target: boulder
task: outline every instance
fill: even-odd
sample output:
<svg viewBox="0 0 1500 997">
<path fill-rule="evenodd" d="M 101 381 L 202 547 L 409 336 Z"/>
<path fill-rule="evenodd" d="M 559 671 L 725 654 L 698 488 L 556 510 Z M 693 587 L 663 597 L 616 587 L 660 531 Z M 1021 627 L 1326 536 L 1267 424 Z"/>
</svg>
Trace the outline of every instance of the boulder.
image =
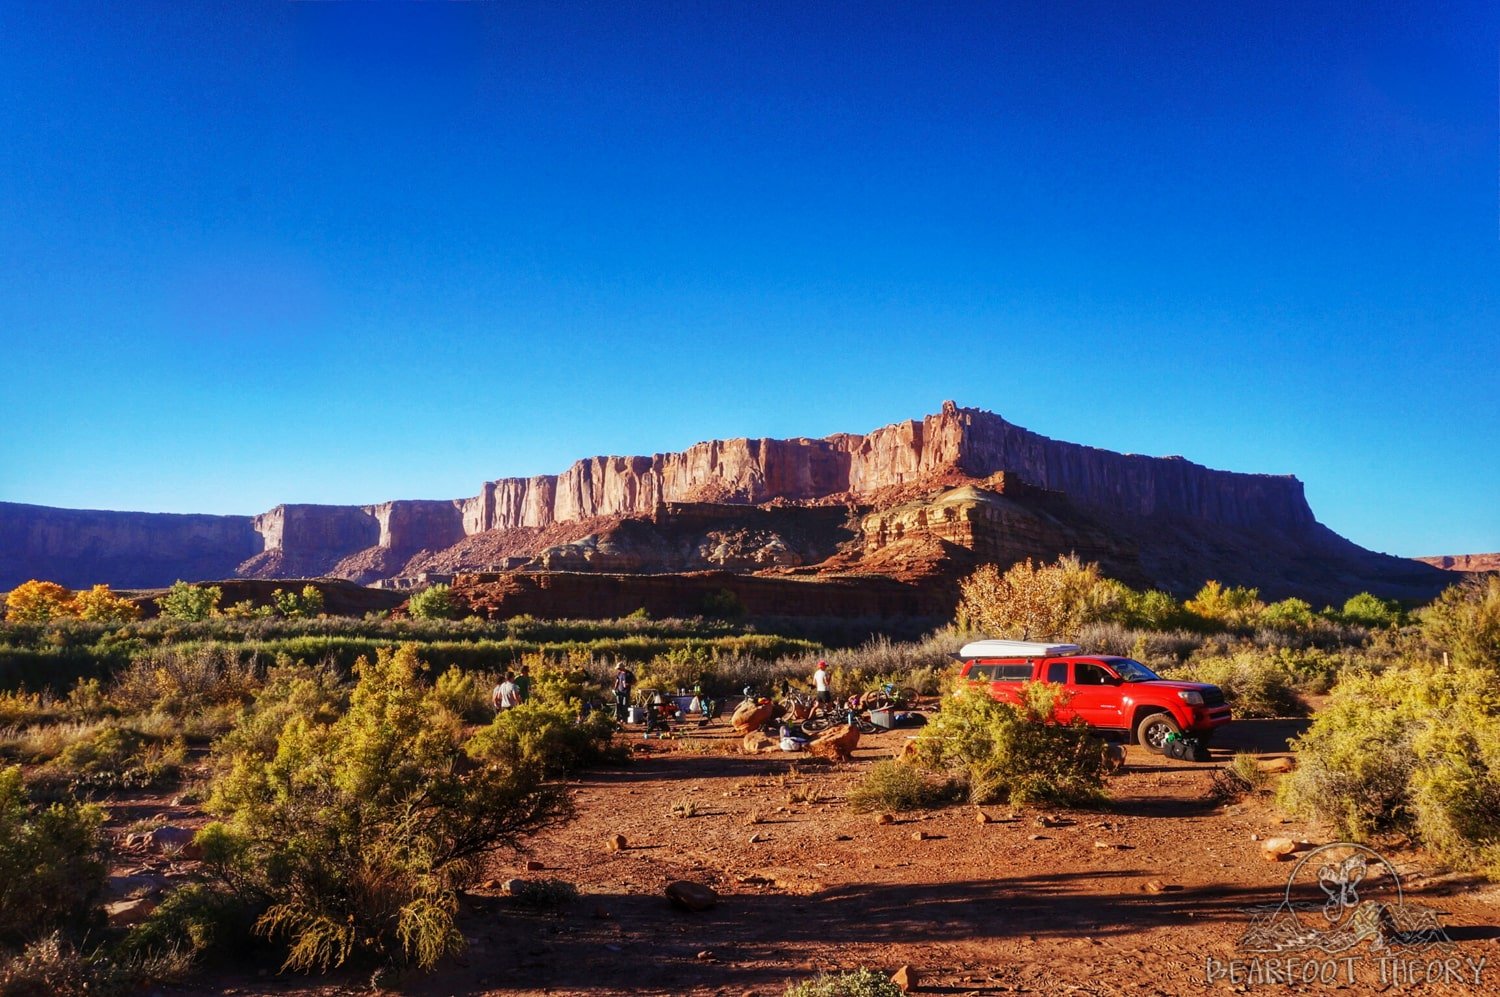
<svg viewBox="0 0 1500 997">
<path fill-rule="evenodd" d="M 759 731 L 771 718 L 775 708 L 773 703 L 758 703 L 752 700 L 745 700 L 736 709 L 731 718 L 731 724 L 736 732 L 743 735 L 755 731 Z"/>
<path fill-rule="evenodd" d="M 756 730 L 744 735 L 742 743 L 742 752 L 749 754 L 755 754 L 765 751 L 775 750 L 778 742 Z"/>
<path fill-rule="evenodd" d="M 108 904 L 105 908 L 109 926 L 114 927 L 121 927 L 135 925 L 144 921 L 157 907 L 159 902 L 154 897 L 141 897 L 133 899 L 124 900 Z"/>
<path fill-rule="evenodd" d="M 144 847 L 153 852 L 165 854 L 176 854 L 183 858 L 193 860 L 200 859 L 202 855 L 201 848 L 193 842 L 197 832 L 193 829 L 171 825 L 166 825 L 155 829 L 145 834 L 141 842 Z"/>
<path fill-rule="evenodd" d="M 852 752 L 859 742 L 859 730 L 851 725 L 844 725 L 827 730 L 809 744 L 808 750 L 812 755 L 836 761 L 849 761 L 852 757 Z"/>
<path fill-rule="evenodd" d="M 1297 849 L 1297 844 L 1293 839 L 1282 837 L 1273 837 L 1261 842 L 1262 855 L 1267 861 L 1278 862 L 1288 860 Z"/>
<path fill-rule="evenodd" d="M 673 905 L 686 910 L 698 912 L 707 910 L 715 906 L 719 900 L 719 895 L 711 887 L 691 881 L 681 880 L 669 883 L 665 889 L 665 895 Z"/>
<path fill-rule="evenodd" d="M 615 852 L 623 851 L 629 846 L 626 837 L 622 834 L 616 834 L 607 839 L 607 846 L 610 851 Z"/>
<path fill-rule="evenodd" d="M 917 973 L 910 965 L 904 965 L 891 975 L 891 982 L 897 986 L 903 993 L 907 993 L 917 986 L 918 978 Z"/>
</svg>

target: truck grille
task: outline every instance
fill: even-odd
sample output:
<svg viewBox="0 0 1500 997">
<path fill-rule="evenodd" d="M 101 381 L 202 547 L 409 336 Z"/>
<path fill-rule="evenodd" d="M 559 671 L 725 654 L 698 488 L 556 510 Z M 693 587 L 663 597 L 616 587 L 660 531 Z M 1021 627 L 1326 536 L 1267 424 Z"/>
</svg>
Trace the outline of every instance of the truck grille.
<svg viewBox="0 0 1500 997">
<path fill-rule="evenodd" d="M 1225 700 L 1222 690 L 1216 686 L 1206 686 L 1202 691 L 1205 706 L 1212 707 L 1216 707 L 1224 705 Z"/>
</svg>

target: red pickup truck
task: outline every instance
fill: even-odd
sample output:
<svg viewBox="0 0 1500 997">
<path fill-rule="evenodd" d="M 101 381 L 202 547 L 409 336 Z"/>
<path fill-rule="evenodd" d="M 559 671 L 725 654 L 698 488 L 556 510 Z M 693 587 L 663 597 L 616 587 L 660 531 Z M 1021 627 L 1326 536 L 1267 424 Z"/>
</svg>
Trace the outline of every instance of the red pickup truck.
<svg viewBox="0 0 1500 997">
<path fill-rule="evenodd" d="M 1023 682 L 1047 682 L 1063 685 L 1067 690 L 1056 716 L 1062 723 L 1080 719 L 1091 728 L 1103 731 L 1120 731 L 1159 754 L 1169 733 L 1186 733 L 1206 744 L 1214 730 L 1231 721 L 1231 713 L 1218 686 L 1163 679 L 1135 660 L 1118 656 L 1085 654 L 1078 645 L 996 640 L 980 640 L 964 645 L 958 656 L 962 663 L 961 680 L 972 685 L 985 684 L 991 696 L 1000 701 L 1018 703 Z"/>
</svg>

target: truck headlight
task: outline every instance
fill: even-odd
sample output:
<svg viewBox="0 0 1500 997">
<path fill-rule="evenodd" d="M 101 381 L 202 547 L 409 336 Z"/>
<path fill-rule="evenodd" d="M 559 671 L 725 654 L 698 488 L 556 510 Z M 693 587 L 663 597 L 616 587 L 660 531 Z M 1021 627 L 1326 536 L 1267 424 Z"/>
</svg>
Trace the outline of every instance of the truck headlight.
<svg viewBox="0 0 1500 997">
<path fill-rule="evenodd" d="M 1204 699 L 1202 693 L 1196 690 L 1180 690 L 1177 695 L 1189 705 L 1200 706 L 1204 704 Z"/>
</svg>

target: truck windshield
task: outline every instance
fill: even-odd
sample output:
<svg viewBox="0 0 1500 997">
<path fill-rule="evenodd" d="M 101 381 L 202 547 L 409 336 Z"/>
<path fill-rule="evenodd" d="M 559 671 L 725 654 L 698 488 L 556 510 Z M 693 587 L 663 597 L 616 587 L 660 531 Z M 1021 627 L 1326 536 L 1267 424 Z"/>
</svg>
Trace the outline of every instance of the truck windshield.
<svg viewBox="0 0 1500 997">
<path fill-rule="evenodd" d="M 1132 659 L 1117 659 L 1109 663 L 1125 682 L 1138 682 L 1159 680 L 1159 676 L 1146 666 Z"/>
</svg>

